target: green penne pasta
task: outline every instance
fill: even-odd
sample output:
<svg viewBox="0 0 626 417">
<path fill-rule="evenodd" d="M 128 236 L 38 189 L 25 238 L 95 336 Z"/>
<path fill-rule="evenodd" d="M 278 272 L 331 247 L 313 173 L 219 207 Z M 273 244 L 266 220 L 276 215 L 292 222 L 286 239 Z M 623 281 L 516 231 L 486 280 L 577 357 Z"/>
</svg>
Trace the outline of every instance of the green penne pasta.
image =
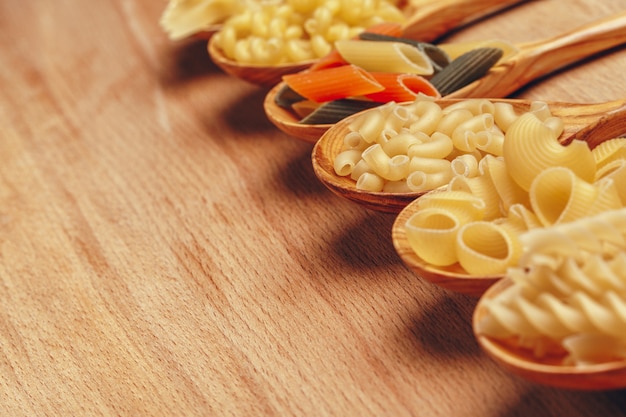
<svg viewBox="0 0 626 417">
<path fill-rule="evenodd" d="M 458 90 L 485 75 L 494 64 L 502 57 L 503 51 L 497 48 L 479 48 L 470 51 L 460 56 L 436 74 L 430 80 L 431 84 L 440 92 L 441 96 L 445 96 Z"/>
<path fill-rule="evenodd" d="M 371 101 L 352 99 L 341 99 L 324 103 L 311 113 L 299 122 L 303 124 L 333 124 L 351 115 L 370 108 L 380 106 L 380 103 Z"/>
</svg>

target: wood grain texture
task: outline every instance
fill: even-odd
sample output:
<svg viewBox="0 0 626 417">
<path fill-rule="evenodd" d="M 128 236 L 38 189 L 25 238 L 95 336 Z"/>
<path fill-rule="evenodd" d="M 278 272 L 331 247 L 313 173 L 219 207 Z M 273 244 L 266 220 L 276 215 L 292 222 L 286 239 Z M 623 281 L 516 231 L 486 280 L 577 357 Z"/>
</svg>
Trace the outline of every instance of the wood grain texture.
<svg viewBox="0 0 626 417">
<path fill-rule="evenodd" d="M 626 396 L 623 391 L 574 394 L 527 383 L 503 370 L 481 352 L 470 330 L 474 299 L 450 293 L 417 279 L 395 254 L 389 233 L 395 217 L 369 211 L 333 195 L 314 176 L 310 161 L 311 145 L 285 135 L 268 122 L 262 108 L 264 90 L 228 76 L 209 61 L 205 42 L 170 43 L 156 24 L 166 1 L 113 0 L 106 2 L 3 0 L 0 5 L 0 194 L 0 416 L 249 416 L 253 415 L 336 416 L 588 416 L 625 414 Z M 500 37 L 519 42 L 556 34 L 573 25 L 624 9 L 624 0 L 533 1 L 450 35 L 449 40 Z M 519 96 L 564 101 L 606 101 L 624 97 L 626 50 L 617 49 L 527 87 Z"/>
</svg>

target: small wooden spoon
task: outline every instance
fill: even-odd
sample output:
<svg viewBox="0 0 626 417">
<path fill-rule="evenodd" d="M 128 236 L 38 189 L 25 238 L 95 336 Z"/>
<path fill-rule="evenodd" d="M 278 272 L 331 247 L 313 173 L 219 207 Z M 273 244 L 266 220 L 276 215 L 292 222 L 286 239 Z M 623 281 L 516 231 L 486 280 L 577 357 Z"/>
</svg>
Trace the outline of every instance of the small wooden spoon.
<svg viewBox="0 0 626 417">
<path fill-rule="evenodd" d="M 338 176 L 334 170 L 334 161 L 337 155 L 342 149 L 344 137 L 350 131 L 349 126 L 355 118 L 364 112 L 349 117 L 334 125 L 322 135 L 313 148 L 312 153 L 312 161 L 315 174 L 324 185 L 338 195 L 360 204 L 372 210 L 391 213 L 398 213 L 411 202 L 425 193 L 403 193 L 369 192 L 356 189 L 356 181 L 348 177 Z M 590 131 L 596 131 L 596 135 L 590 135 L 595 138 L 600 128 L 610 132 L 620 130 L 613 124 L 618 123 L 623 124 L 621 133 L 626 132 L 626 121 L 622 118 L 615 118 L 609 125 L 603 118 L 607 115 L 626 109 L 626 98 L 609 102 L 589 104 L 557 102 L 547 102 L 553 115 L 562 118 L 564 125 L 564 131 L 560 138 L 561 143 L 567 143 L 575 137 L 587 135 Z M 529 110 L 532 101 L 519 99 L 491 99 L 492 102 L 500 102 L 511 103 L 519 114 Z M 434 101 L 443 108 L 462 100 L 458 99 L 442 99 Z"/>
<path fill-rule="evenodd" d="M 429 264 L 419 257 L 411 247 L 406 234 L 405 225 L 408 220 L 418 209 L 419 199 L 415 199 L 400 211 L 392 227 L 392 240 L 397 253 L 406 265 L 418 276 L 441 287 L 452 291 L 474 296 L 480 296 L 495 283 L 502 279 L 502 275 L 478 276 L 468 274 L 457 264 L 444 268 Z M 564 106 L 561 111 L 569 112 L 569 117 L 562 113 L 562 117 L 566 120 L 570 117 L 576 119 L 575 113 L 583 111 L 574 128 L 568 127 L 561 139 L 561 143 L 567 143 L 574 139 L 585 140 L 592 149 L 599 144 L 607 140 L 618 137 L 626 132 L 626 99 L 614 102 L 606 103 L 605 114 L 600 109 L 605 105 L 574 105 L 570 107 Z M 592 108 L 598 113 L 588 113 L 583 110 Z M 579 121 L 589 124 L 584 127 L 578 126 Z M 554 107 L 554 113 L 558 113 L 561 109 Z"/>
<path fill-rule="evenodd" d="M 392 229 L 392 241 L 396 251 L 404 263 L 419 277 L 438 286 L 454 292 L 465 294 L 470 296 L 477 297 L 484 293 L 486 289 L 503 277 L 500 276 L 473 276 L 464 271 L 460 265 L 456 264 L 446 267 L 435 266 L 427 263 L 417 255 L 410 245 L 406 234 L 405 225 L 408 220 L 416 210 L 418 200 L 415 200 L 404 209 L 399 214 L 395 220 Z"/>
<path fill-rule="evenodd" d="M 506 97 L 531 81 L 597 53 L 626 43 L 626 11 L 585 25 L 556 37 L 539 41 L 517 45 L 521 51 L 504 62 L 492 68 L 484 77 L 449 95 L 444 98 L 497 97 Z M 313 143 L 317 141 L 323 133 L 333 125 L 325 124 L 312 125 L 299 123 L 299 118 L 293 113 L 277 105 L 275 99 L 280 89 L 284 87 L 284 83 L 280 83 L 269 91 L 264 101 L 265 112 L 270 121 L 282 131 L 296 138 Z"/>
<path fill-rule="evenodd" d="M 418 0 L 412 2 L 405 10 L 409 17 L 403 31 L 403 36 L 427 42 L 437 38 L 460 25 L 476 19 L 507 7 L 528 0 Z M 227 73 L 236 77 L 257 85 L 268 88 L 280 83 L 284 74 L 299 72 L 311 66 L 316 60 L 270 66 L 262 65 L 241 64 L 225 56 L 223 52 L 216 44 L 215 39 L 211 38 L 208 44 L 208 52 L 214 63 Z"/>
<path fill-rule="evenodd" d="M 487 300 L 491 299 L 506 288 L 513 284 L 510 278 L 504 278 L 488 289 L 479 300 L 473 315 L 473 328 L 475 336 L 480 346 L 489 356 L 506 369 L 517 375 L 534 382 L 561 388 L 584 390 L 608 390 L 622 388 L 626 388 L 626 360 L 583 366 L 561 365 L 562 356 L 547 356 L 543 358 L 536 358 L 531 353 L 507 343 L 493 339 L 478 333 L 478 324 L 488 313 L 485 304 Z"/>
</svg>

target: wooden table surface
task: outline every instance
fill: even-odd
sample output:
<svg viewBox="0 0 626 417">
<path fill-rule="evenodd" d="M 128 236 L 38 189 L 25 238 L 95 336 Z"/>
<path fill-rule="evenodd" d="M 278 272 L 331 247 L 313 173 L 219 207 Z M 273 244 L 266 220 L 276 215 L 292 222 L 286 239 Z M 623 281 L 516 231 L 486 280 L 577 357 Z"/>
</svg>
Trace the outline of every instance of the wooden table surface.
<svg viewBox="0 0 626 417">
<path fill-rule="evenodd" d="M 576 392 L 535 385 L 506 372 L 484 355 L 473 338 L 470 321 L 476 299 L 447 292 L 417 278 L 397 257 L 389 235 L 394 216 L 369 211 L 333 195 L 317 181 L 310 164 L 311 145 L 285 135 L 266 120 L 262 107 L 265 90 L 225 75 L 208 59 L 205 42 L 170 42 L 157 23 L 166 0 L 138 1 L 0 0 L 0 390 L 0 416 L 184 416 L 626 416 L 626 391 Z M 519 42 L 545 38 L 626 8 L 626 0 L 544 0 L 530 2 L 450 34 L 445 40 L 498 38 Z M 544 79 L 515 94 L 520 97 L 585 102 L 622 98 L 626 92 L 626 49 L 618 48 Z"/>
</svg>

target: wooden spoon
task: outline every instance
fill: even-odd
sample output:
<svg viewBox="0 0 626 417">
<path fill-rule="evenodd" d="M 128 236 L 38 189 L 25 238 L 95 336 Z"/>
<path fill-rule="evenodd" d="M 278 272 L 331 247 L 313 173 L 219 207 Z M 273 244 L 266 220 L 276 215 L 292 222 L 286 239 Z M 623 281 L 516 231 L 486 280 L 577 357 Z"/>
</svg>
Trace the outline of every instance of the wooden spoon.
<svg viewBox="0 0 626 417">
<path fill-rule="evenodd" d="M 486 289 L 503 277 L 500 276 L 473 276 L 464 271 L 462 267 L 457 263 L 447 267 L 441 267 L 432 265 L 426 262 L 417 255 L 410 245 L 406 234 L 405 225 L 408 220 L 415 212 L 418 200 L 415 200 L 404 209 L 399 214 L 395 220 L 392 229 L 392 241 L 396 251 L 404 263 L 419 277 L 438 286 L 454 292 L 465 294 L 470 296 L 477 297 L 484 293 Z"/>
<path fill-rule="evenodd" d="M 406 222 L 418 209 L 418 203 L 419 199 L 415 199 L 400 211 L 392 227 L 392 240 L 397 253 L 406 265 L 419 277 L 448 290 L 474 296 L 480 296 L 495 283 L 502 279 L 501 275 L 478 276 L 468 274 L 457 264 L 447 267 L 441 267 L 430 264 L 421 259 L 410 246 L 406 233 L 405 226 Z M 559 114 L 565 121 L 573 119 L 573 124 L 566 122 L 566 131 L 561 138 L 561 142 L 565 144 L 574 139 L 585 140 L 592 149 L 599 144 L 607 140 L 618 137 L 626 132 L 626 99 L 603 104 L 587 105 L 564 105 L 560 108 L 553 105 L 553 114 Z M 589 124 L 581 128 L 580 122 Z M 581 114 L 578 119 L 576 113 Z"/>
<path fill-rule="evenodd" d="M 370 192 L 358 190 L 355 181 L 348 177 L 338 176 L 334 170 L 334 161 L 337 155 L 342 149 L 344 136 L 350 131 L 348 126 L 363 112 L 351 116 L 337 123 L 324 133 L 314 146 L 312 152 L 312 161 L 315 174 L 324 185 L 338 195 L 360 204 L 371 210 L 392 213 L 398 213 L 411 202 L 425 193 L 404 193 Z M 626 132 L 626 120 L 622 118 L 611 119 L 611 124 L 607 123 L 605 116 L 626 109 L 626 98 L 613 101 L 589 104 L 558 102 L 547 102 L 553 115 L 562 118 L 564 125 L 564 131 L 560 138 L 561 143 L 567 143 L 575 137 L 586 135 L 596 130 L 596 135 L 589 135 L 593 138 L 599 137 L 597 133 L 602 129 L 610 133 L 615 131 Z M 529 110 L 532 101 L 519 99 L 491 99 L 492 102 L 500 102 L 511 103 L 519 114 Z M 441 99 L 436 101 L 442 108 L 462 100 L 458 99 Z M 376 111 L 372 109 L 364 112 Z M 623 125 L 616 127 L 616 123 Z"/>
<path fill-rule="evenodd" d="M 583 366 L 561 365 L 562 355 L 554 356 L 550 355 L 543 358 L 536 358 L 531 353 L 507 343 L 493 339 L 478 333 L 478 324 L 488 313 L 485 305 L 486 301 L 491 299 L 512 284 L 511 278 L 504 278 L 489 288 L 479 300 L 473 315 L 473 328 L 475 336 L 480 346 L 489 356 L 506 369 L 517 375 L 534 382 L 561 388 L 584 390 L 606 390 L 622 388 L 626 388 L 626 360 Z"/>
<path fill-rule="evenodd" d="M 531 81 L 597 53 L 622 44 L 626 42 L 626 12 L 601 19 L 555 37 L 539 41 L 517 45 L 520 51 L 504 62 L 492 68 L 484 77 L 449 95 L 444 98 L 496 97 L 506 97 Z M 265 112 L 270 121 L 281 130 L 296 138 L 313 143 L 333 125 L 329 124 L 310 125 L 298 123 L 299 119 L 295 114 L 277 105 L 275 99 L 280 89 L 284 87 L 284 83 L 280 83 L 269 91 L 264 101 Z"/>
<path fill-rule="evenodd" d="M 528 0 L 415 0 L 405 10 L 409 17 L 404 26 L 403 36 L 427 42 L 437 38 L 460 25 L 495 12 L 504 8 Z M 270 66 L 262 65 L 241 64 L 225 56 L 223 52 L 216 44 L 215 38 L 210 38 L 208 45 L 208 52 L 214 63 L 227 73 L 254 84 L 264 87 L 271 87 L 281 82 L 283 75 L 291 73 L 299 72 L 311 66 L 316 60 Z"/>
</svg>

